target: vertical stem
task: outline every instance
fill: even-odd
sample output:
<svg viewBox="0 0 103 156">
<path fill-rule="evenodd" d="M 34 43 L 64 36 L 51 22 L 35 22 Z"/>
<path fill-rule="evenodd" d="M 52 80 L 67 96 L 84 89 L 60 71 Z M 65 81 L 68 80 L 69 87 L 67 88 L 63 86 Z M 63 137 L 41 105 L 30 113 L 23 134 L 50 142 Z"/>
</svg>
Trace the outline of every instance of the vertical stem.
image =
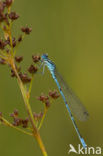
<svg viewBox="0 0 103 156">
<path fill-rule="evenodd" d="M 32 112 L 29 102 L 29 100 L 27 96 L 26 90 L 25 90 L 22 82 L 15 67 L 14 61 L 11 65 L 13 70 L 14 70 L 15 74 L 16 74 L 19 86 L 23 97 L 26 109 L 29 116 L 29 118 L 33 128 L 33 135 L 36 139 L 42 152 L 43 156 L 47 156 L 47 152 L 46 151 L 43 143 L 38 130 L 35 125 L 35 122 Z"/>
</svg>

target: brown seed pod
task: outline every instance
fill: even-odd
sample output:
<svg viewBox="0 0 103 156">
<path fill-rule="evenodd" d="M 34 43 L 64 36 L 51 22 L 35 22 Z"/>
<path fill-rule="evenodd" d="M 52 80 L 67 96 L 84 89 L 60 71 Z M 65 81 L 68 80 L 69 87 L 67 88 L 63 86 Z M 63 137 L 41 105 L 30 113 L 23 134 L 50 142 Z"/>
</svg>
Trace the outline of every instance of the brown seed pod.
<svg viewBox="0 0 103 156">
<path fill-rule="evenodd" d="M 21 79 L 24 84 L 29 83 L 31 81 L 31 77 L 30 79 L 26 73 L 24 74 L 20 73 L 19 75 Z"/>
<path fill-rule="evenodd" d="M 5 65 L 6 63 L 4 59 L 0 58 L 0 64 Z"/>
<path fill-rule="evenodd" d="M 48 109 L 50 106 L 50 101 L 48 100 L 46 100 L 45 105 Z"/>
<path fill-rule="evenodd" d="M 3 50 L 7 44 L 6 43 L 5 41 L 1 40 L 0 41 L 0 49 Z"/>
<path fill-rule="evenodd" d="M 8 15 L 9 19 L 14 20 L 18 19 L 19 17 L 19 16 L 16 12 L 12 12 Z"/>
<path fill-rule="evenodd" d="M 14 110 L 14 115 L 17 116 L 19 115 L 17 114 L 19 114 L 17 109 Z"/>
<path fill-rule="evenodd" d="M 32 65 L 28 68 L 29 73 L 33 74 L 37 72 L 38 68 Z"/>
<path fill-rule="evenodd" d="M 57 91 L 49 91 L 49 96 L 54 99 L 57 99 L 60 95 L 60 93 L 59 95 Z"/>
<path fill-rule="evenodd" d="M 18 39 L 18 42 L 21 42 L 22 40 L 22 35 L 20 35 Z"/>
<path fill-rule="evenodd" d="M 14 120 L 13 125 L 16 126 L 20 126 L 22 123 L 22 119 L 17 117 L 14 117 Z"/>
<path fill-rule="evenodd" d="M 40 95 L 37 99 L 40 101 L 45 103 L 48 99 L 49 101 L 49 97 L 42 94 L 43 95 Z"/>
<path fill-rule="evenodd" d="M 31 33 L 32 29 L 33 28 L 26 27 L 22 27 L 21 29 L 22 33 L 23 31 L 24 33 L 29 35 Z"/>
<path fill-rule="evenodd" d="M 23 128 L 27 128 L 28 126 L 29 119 L 27 118 L 24 120 L 22 120 L 22 124 Z"/>
<path fill-rule="evenodd" d="M 13 1 L 14 0 L 6 0 L 4 3 L 6 7 L 10 7 L 12 5 Z"/>
<path fill-rule="evenodd" d="M 16 56 L 15 58 L 16 62 L 20 63 L 23 59 L 23 56 Z"/>
<path fill-rule="evenodd" d="M 34 63 L 36 63 L 40 61 L 41 57 L 38 55 L 33 55 L 32 58 Z"/>
</svg>

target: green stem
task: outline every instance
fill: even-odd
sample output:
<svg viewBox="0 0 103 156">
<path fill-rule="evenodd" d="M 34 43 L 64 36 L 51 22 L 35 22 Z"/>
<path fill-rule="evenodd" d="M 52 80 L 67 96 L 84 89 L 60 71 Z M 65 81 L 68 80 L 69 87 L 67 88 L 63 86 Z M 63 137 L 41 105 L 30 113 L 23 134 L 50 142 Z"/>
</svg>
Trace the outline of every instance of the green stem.
<svg viewBox="0 0 103 156">
<path fill-rule="evenodd" d="M 2 122 L 1 123 L 7 126 L 15 129 L 23 133 L 28 135 L 33 136 L 33 134 L 23 130 L 13 125 L 5 119 L 2 117 L 1 120 L 2 118 Z"/>
<path fill-rule="evenodd" d="M 13 61 L 11 65 L 12 67 L 12 68 L 14 71 L 17 77 L 18 83 L 23 97 L 26 109 L 29 116 L 29 118 L 33 128 L 33 135 L 36 139 L 39 145 L 42 152 L 43 156 L 47 156 L 47 152 L 46 151 L 43 143 L 38 130 L 35 125 L 36 125 L 33 115 L 29 102 L 29 100 L 27 96 L 27 91 L 26 91 L 20 78 L 16 69 L 15 64 Z"/>
<path fill-rule="evenodd" d="M 47 111 L 47 109 L 45 105 L 44 112 L 44 113 L 39 126 L 38 129 L 39 131 L 40 129 L 43 124 Z"/>
<path fill-rule="evenodd" d="M 28 98 L 30 98 L 30 96 L 32 88 L 33 79 L 34 75 L 32 75 L 32 76 L 29 88 L 28 94 Z"/>
</svg>

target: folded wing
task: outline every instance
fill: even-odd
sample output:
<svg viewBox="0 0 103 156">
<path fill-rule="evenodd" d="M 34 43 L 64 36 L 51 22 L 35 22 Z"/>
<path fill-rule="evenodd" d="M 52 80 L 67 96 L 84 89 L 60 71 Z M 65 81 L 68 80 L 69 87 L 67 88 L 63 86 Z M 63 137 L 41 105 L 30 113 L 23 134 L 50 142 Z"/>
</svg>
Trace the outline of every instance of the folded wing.
<svg viewBox="0 0 103 156">
<path fill-rule="evenodd" d="M 64 94 L 68 104 L 71 111 L 74 115 L 75 116 L 80 120 L 82 121 L 86 121 L 88 119 L 89 115 L 86 109 L 83 105 L 79 99 L 74 93 L 72 90 L 63 79 L 61 75 L 59 74 L 57 70 L 55 70 L 55 75 L 61 87 L 62 91 Z"/>
</svg>

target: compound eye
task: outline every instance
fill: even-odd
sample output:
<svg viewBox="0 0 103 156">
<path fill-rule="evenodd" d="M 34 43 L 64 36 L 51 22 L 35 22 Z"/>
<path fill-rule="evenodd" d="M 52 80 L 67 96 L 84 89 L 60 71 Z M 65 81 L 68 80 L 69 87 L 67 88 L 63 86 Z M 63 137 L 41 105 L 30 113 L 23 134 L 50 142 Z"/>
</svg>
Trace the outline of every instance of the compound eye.
<svg viewBox="0 0 103 156">
<path fill-rule="evenodd" d="M 45 59 L 43 60 L 48 59 L 48 54 L 43 54 L 42 57 L 42 59 Z"/>
<path fill-rule="evenodd" d="M 46 58 L 48 58 L 48 54 L 44 54 Z"/>
</svg>

